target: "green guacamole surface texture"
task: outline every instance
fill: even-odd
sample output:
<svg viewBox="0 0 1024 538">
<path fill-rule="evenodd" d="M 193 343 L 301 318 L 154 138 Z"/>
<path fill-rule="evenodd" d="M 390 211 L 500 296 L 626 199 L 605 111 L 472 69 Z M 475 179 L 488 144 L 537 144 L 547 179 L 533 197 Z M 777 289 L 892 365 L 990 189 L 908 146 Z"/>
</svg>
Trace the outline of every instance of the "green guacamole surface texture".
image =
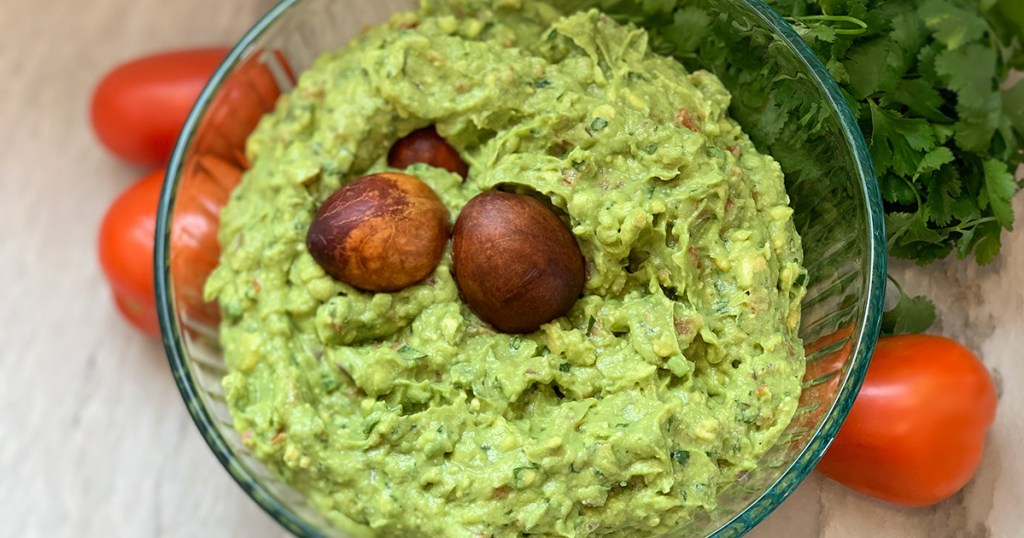
<svg viewBox="0 0 1024 538">
<path fill-rule="evenodd" d="M 654 536 L 715 507 L 719 492 L 752 468 L 786 428 L 798 404 L 805 357 L 797 333 L 805 272 L 780 167 L 770 156 L 761 155 L 727 113 L 730 96 L 715 76 L 649 52 L 646 33 L 593 11 L 563 15 L 547 4 L 524 0 L 454 0 L 402 14 L 365 32 L 342 50 L 321 56 L 251 135 L 246 150 L 252 165 L 221 214 L 222 257 L 205 290 L 222 308 L 221 343 L 229 372 L 222 383 L 234 423 L 248 449 L 338 525 L 361 527 L 366 536 L 457 538 L 529 536 Z M 402 135 L 433 124 L 470 165 L 468 179 L 420 163 L 405 170 L 434 188 L 455 219 L 470 197 L 492 188 L 529 193 L 549 202 L 569 225 L 587 261 L 585 292 L 568 313 L 529 335 L 500 334 L 479 320 L 459 298 L 448 253 L 427 280 L 394 293 L 365 293 L 327 276 L 305 249 L 306 231 L 319 204 L 342 185 L 364 174 L 387 170 L 386 152 Z"/>
</svg>

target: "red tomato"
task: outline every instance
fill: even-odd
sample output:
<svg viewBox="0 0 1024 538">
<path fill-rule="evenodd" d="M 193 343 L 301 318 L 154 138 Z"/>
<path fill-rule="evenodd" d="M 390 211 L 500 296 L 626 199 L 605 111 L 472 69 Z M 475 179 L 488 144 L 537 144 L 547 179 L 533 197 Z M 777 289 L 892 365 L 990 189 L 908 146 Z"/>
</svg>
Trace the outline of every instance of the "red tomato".
<svg viewBox="0 0 1024 538">
<path fill-rule="evenodd" d="M 217 96 L 211 103 L 202 125 L 198 128 L 191 158 L 184 164 L 172 221 L 170 262 L 175 281 L 175 291 L 180 311 L 191 319 L 205 323 L 216 323 L 218 316 L 217 305 L 203 301 L 203 285 L 219 259 L 217 236 L 220 211 L 248 164 L 244 154 L 244 142 L 264 114 L 272 109 L 280 92 L 278 82 L 264 61 L 276 62 L 286 79 L 283 84 L 294 83 L 293 74 L 285 58 L 278 52 L 268 59 L 259 54 L 250 55 L 224 82 Z M 124 192 L 108 210 L 101 227 L 99 245 L 101 265 L 111 285 L 117 305 L 132 323 L 148 334 L 158 335 L 153 276 L 153 254 L 157 206 L 165 172 L 160 170 L 147 176 Z M 168 153 L 179 128 L 180 124 L 175 126 L 168 145 Z M 196 96 L 205 82 L 204 78 L 197 86 Z M 182 114 L 182 123 L 190 107 L 190 102 Z M 184 52 L 154 57 L 163 58 Z"/>
<path fill-rule="evenodd" d="M 216 96 L 211 102 L 203 121 L 197 129 L 191 158 L 184 165 L 173 217 L 170 262 L 182 313 L 191 319 L 202 323 L 213 324 L 219 320 L 217 305 L 203 301 L 203 285 L 218 261 L 220 249 L 217 237 L 220 210 L 249 164 L 244 152 L 245 142 L 264 114 L 272 110 L 281 92 L 281 85 L 288 87 L 294 83 L 294 76 L 288 63 L 281 53 L 275 51 L 272 55 L 256 52 L 245 59 L 223 82 Z M 266 62 L 276 62 L 285 80 L 277 81 Z"/>
<path fill-rule="evenodd" d="M 838 389 L 843 377 L 835 374 L 841 371 L 852 345 L 851 336 L 853 332 L 853 325 L 844 325 L 833 332 L 820 337 L 813 341 L 805 343 L 804 350 L 808 360 L 803 380 L 805 385 L 799 400 L 799 407 L 807 410 L 793 418 L 796 426 L 809 430 L 813 428 L 829 410 L 829 406 L 824 406 L 816 403 L 828 400 Z M 793 442 L 799 442 L 798 438 Z"/>
<path fill-rule="evenodd" d="M 175 279 L 175 292 L 179 301 L 178 306 L 187 317 L 206 323 L 216 323 L 218 318 L 216 305 L 203 301 L 203 285 L 220 257 L 217 236 L 220 210 L 241 176 L 243 170 L 214 156 L 200 156 L 185 171 L 173 214 L 170 260 Z M 161 169 L 150 174 L 132 185 L 115 200 L 108 210 L 101 225 L 99 240 L 100 264 L 110 284 L 116 304 L 127 319 L 146 334 L 159 335 L 154 287 L 153 258 L 157 209 L 165 172 Z"/>
<path fill-rule="evenodd" d="M 132 185 L 118 197 L 108 209 L 100 228 L 98 249 L 100 265 L 110 284 L 116 304 L 127 319 L 146 334 L 159 335 L 153 279 L 153 255 L 157 207 L 165 172 L 161 169 L 151 173 Z"/>
<path fill-rule="evenodd" d="M 905 506 L 924 506 L 944 500 L 958 491 L 973 477 L 979 466 L 985 444 L 986 433 L 994 420 L 997 403 L 996 389 L 988 371 L 979 359 L 964 346 L 945 337 L 926 335 L 902 335 L 879 340 L 863 386 L 846 421 L 817 468 L 825 475 L 865 494 Z"/>
<path fill-rule="evenodd" d="M 216 156 L 208 154 L 198 156 L 185 166 L 172 220 L 172 233 L 170 263 L 180 308 L 184 315 L 192 320 L 207 324 L 214 324 L 220 319 L 216 304 L 206 302 L 203 297 L 203 289 L 206 280 L 219 261 L 220 247 L 217 237 L 220 211 L 244 172 L 241 168 Z"/>
<path fill-rule="evenodd" d="M 95 90 L 91 106 L 92 125 L 101 142 L 113 153 L 124 160 L 141 165 L 160 166 L 168 160 L 178 135 L 191 109 L 202 89 L 228 53 L 228 48 L 209 48 L 169 52 L 145 57 L 123 64 L 105 75 Z"/>
<path fill-rule="evenodd" d="M 204 154 L 213 154 L 244 169 L 249 166 L 244 153 L 245 142 L 264 114 L 272 110 L 282 89 L 267 62 L 276 63 L 284 79 L 279 83 L 288 87 L 294 84 L 294 77 L 287 59 L 276 50 L 273 54 L 256 52 L 247 57 L 224 81 L 216 95 L 212 100 L 202 123 L 196 131 L 194 152 Z"/>
</svg>

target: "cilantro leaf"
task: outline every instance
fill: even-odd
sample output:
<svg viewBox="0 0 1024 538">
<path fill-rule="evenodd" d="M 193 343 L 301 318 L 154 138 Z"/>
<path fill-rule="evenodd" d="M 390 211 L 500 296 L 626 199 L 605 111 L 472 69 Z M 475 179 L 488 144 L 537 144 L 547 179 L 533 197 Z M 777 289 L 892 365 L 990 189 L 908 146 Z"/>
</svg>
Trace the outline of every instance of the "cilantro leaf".
<svg viewBox="0 0 1024 538">
<path fill-rule="evenodd" d="M 1016 129 L 1024 131 L 1024 79 L 1016 83 L 1002 92 L 1002 111 L 1005 116 Z"/>
<path fill-rule="evenodd" d="M 933 30 L 935 39 L 950 49 L 955 50 L 967 43 L 980 39 L 987 32 L 987 26 L 984 20 L 978 17 L 977 13 L 958 7 L 947 0 L 929 0 L 920 5 L 918 13 L 929 29 Z"/>
<path fill-rule="evenodd" d="M 918 333 L 925 331 L 933 324 L 936 318 L 936 311 L 934 303 L 924 296 L 910 297 L 900 289 L 900 298 L 897 304 L 890 310 L 883 313 L 881 324 L 882 335 L 889 336 L 897 334 Z"/>
<path fill-rule="evenodd" d="M 874 40 L 858 46 L 850 51 L 848 58 L 844 63 L 849 79 L 850 87 L 855 98 L 861 100 L 871 96 L 878 92 L 893 90 L 903 73 L 889 63 L 889 57 L 899 54 L 897 45 L 884 36 Z"/>
<path fill-rule="evenodd" d="M 977 231 L 977 227 L 972 227 L 964 230 L 956 241 L 956 252 L 959 259 L 964 259 L 971 253 L 975 246 L 975 235 Z"/>
<path fill-rule="evenodd" d="M 984 161 L 984 170 L 985 198 L 991 208 L 992 212 L 1000 226 L 1008 230 L 1012 230 L 1014 219 L 1013 208 L 1010 200 L 1017 190 L 1017 185 L 1013 176 L 1009 171 L 1004 163 L 992 159 Z"/>
<path fill-rule="evenodd" d="M 923 158 L 922 151 L 931 150 L 934 146 L 934 135 L 927 121 L 919 118 L 904 118 L 893 112 L 882 108 L 872 102 L 870 105 L 872 130 L 870 140 L 870 149 L 876 168 L 880 174 L 892 169 L 897 175 L 908 176 L 914 174 Z"/>
<path fill-rule="evenodd" d="M 998 255 L 1001 249 L 1001 230 L 998 224 L 994 222 L 988 222 L 978 226 L 974 233 L 975 238 L 973 246 L 976 262 L 980 265 L 985 265 L 992 262 Z"/>
<path fill-rule="evenodd" d="M 893 18 L 891 36 L 894 42 L 899 46 L 901 50 L 905 51 L 914 57 L 925 43 L 927 36 L 926 28 L 922 19 L 912 12 L 906 12 Z"/>
<path fill-rule="evenodd" d="M 1000 251 L 1002 230 L 1013 226 L 1012 198 L 1020 188 L 1010 175 L 1024 160 L 1024 82 L 1008 86 L 1005 79 L 1012 68 L 1024 68 L 1024 0 L 765 0 L 791 22 L 839 85 L 868 142 L 883 198 L 890 255 L 926 264 L 955 252 L 961 259 L 973 255 L 978 263 L 989 263 Z M 712 0 L 552 0 L 565 9 L 597 7 L 621 20 L 636 23 L 650 30 L 650 49 L 673 56 L 692 69 L 705 68 L 718 75 L 732 92 L 731 113 L 759 148 L 775 157 L 783 167 L 789 186 L 797 188 L 807 179 L 827 176 L 838 165 L 819 137 L 827 116 L 807 92 L 784 54 L 764 55 L 773 43 L 763 33 L 741 31 L 729 9 Z"/>
<path fill-rule="evenodd" d="M 676 0 L 642 0 L 643 6 L 643 10 L 645 13 L 664 14 L 672 13 L 675 8 L 677 3 Z"/>
<path fill-rule="evenodd" d="M 904 243 L 911 244 L 917 243 L 916 248 L 921 249 L 928 245 L 941 245 L 943 237 L 940 232 L 928 226 L 926 219 L 922 218 L 922 214 L 918 213 L 912 221 L 906 231 L 903 235 L 902 239 Z"/>
<path fill-rule="evenodd" d="M 946 241 L 941 233 L 929 227 L 924 210 L 913 213 L 899 212 L 890 212 L 885 215 L 886 230 L 889 235 L 889 254 L 897 257 L 913 259 L 922 265 L 926 264 L 946 256 L 952 249 L 952 245 Z"/>
<path fill-rule="evenodd" d="M 692 6 L 683 8 L 675 12 L 673 16 L 673 31 L 663 34 L 667 41 L 677 46 L 678 50 L 694 50 L 706 36 L 710 25 L 710 16 L 702 9 Z"/>
<path fill-rule="evenodd" d="M 901 76 L 911 67 L 921 47 L 925 45 L 927 37 L 927 31 L 921 19 L 911 12 L 907 12 L 892 18 L 892 31 L 889 37 L 896 46 L 889 59 L 889 65 L 900 72 Z"/>
<path fill-rule="evenodd" d="M 926 153 L 919 163 L 918 168 L 915 175 L 920 175 L 924 173 L 940 169 L 943 165 L 951 162 L 955 159 L 951 150 L 944 146 L 939 146 Z"/>
<path fill-rule="evenodd" d="M 987 151 L 997 130 L 1000 120 L 998 112 L 994 111 L 984 115 L 976 115 L 967 117 L 954 124 L 956 145 L 965 150 L 976 153 L 983 153 Z"/>
<path fill-rule="evenodd" d="M 1024 3 L 1017 0 L 996 0 L 996 4 L 995 8 L 999 15 L 1002 22 L 1011 28 L 1016 30 L 1016 34 L 1020 42 L 1024 42 Z"/>
<path fill-rule="evenodd" d="M 935 59 L 935 69 L 940 78 L 947 83 L 949 88 L 958 93 L 958 109 L 967 112 L 985 111 L 991 108 L 990 102 L 996 94 L 996 68 L 997 58 L 995 50 L 980 44 L 972 44 L 959 49 L 943 51 Z"/>
<path fill-rule="evenodd" d="M 405 359 L 412 361 L 427 357 L 427 354 L 420 351 L 407 344 L 403 344 L 397 351 L 400 356 Z"/>
<path fill-rule="evenodd" d="M 937 56 L 943 49 L 938 43 L 930 42 L 918 52 L 916 69 L 919 76 L 927 81 L 934 86 L 939 87 L 939 77 L 935 68 L 935 61 Z"/>
<path fill-rule="evenodd" d="M 981 218 L 982 210 L 979 205 L 977 197 L 968 196 L 959 197 L 954 204 L 952 210 L 954 218 L 963 222 L 969 222 Z"/>
<path fill-rule="evenodd" d="M 948 167 L 928 174 L 923 181 L 926 186 L 928 195 L 926 205 L 926 209 L 929 220 L 940 226 L 947 226 L 954 220 L 954 208 L 957 200 L 962 193 L 961 184 L 954 168 Z M 942 150 L 947 149 L 943 147 L 937 150 Z"/>
<path fill-rule="evenodd" d="M 1000 92 L 996 89 L 996 67 L 997 59 L 995 50 L 979 44 L 972 44 L 963 48 L 940 52 L 935 60 L 935 68 L 938 75 L 957 95 L 956 107 L 961 119 L 955 127 L 957 143 L 961 148 L 981 154 L 987 150 L 1000 121 L 999 114 L 1002 108 Z"/>
<path fill-rule="evenodd" d="M 901 79 L 890 92 L 886 93 L 884 105 L 888 106 L 895 104 L 906 106 L 911 113 L 922 117 L 930 121 L 943 123 L 952 121 L 941 109 L 945 101 L 932 82 L 917 77 L 916 79 Z"/>
<path fill-rule="evenodd" d="M 815 39 L 830 43 L 834 42 L 836 40 L 837 34 L 836 30 L 832 27 L 828 25 L 815 25 L 808 28 L 805 34 L 801 36 L 808 41 Z"/>
</svg>

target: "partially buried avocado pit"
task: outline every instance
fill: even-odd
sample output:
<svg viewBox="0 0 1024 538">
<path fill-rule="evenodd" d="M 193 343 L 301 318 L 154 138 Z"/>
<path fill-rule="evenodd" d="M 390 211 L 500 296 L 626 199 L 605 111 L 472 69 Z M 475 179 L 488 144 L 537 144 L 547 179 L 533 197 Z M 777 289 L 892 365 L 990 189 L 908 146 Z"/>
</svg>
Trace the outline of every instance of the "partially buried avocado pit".
<svg viewBox="0 0 1024 538">
<path fill-rule="evenodd" d="M 431 126 L 414 131 L 396 142 L 389 151 L 388 158 L 388 165 L 394 168 L 404 169 L 415 163 L 423 163 L 455 173 L 466 179 L 468 172 L 468 166 L 455 148 L 439 135 L 434 127 Z"/>
<path fill-rule="evenodd" d="M 310 254 L 326 272 L 337 279 L 364 290 L 379 292 L 396 291 L 425 279 L 440 262 L 450 230 L 448 210 L 432 189 L 417 178 L 408 174 L 388 172 L 361 177 L 333 193 L 319 208 L 308 231 L 306 242 Z"/>
<path fill-rule="evenodd" d="M 551 209 L 530 196 L 490 190 L 475 197 L 466 204 L 456 223 L 452 238 L 452 260 L 454 276 L 461 295 L 475 314 L 498 330 L 507 333 L 528 333 L 537 330 L 542 324 L 566 313 L 576 301 L 582 291 L 585 279 L 585 269 L 583 256 L 571 232 Z"/>
</svg>

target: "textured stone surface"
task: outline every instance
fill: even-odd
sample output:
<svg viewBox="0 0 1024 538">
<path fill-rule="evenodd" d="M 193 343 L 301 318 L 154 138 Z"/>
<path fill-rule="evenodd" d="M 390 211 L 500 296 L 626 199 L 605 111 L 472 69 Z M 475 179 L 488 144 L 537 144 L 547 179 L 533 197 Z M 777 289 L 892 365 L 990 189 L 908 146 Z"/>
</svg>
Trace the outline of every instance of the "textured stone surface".
<svg viewBox="0 0 1024 538">
<path fill-rule="evenodd" d="M 0 343 L 0 433 L 5 439 L 0 445 L 0 518 L 5 536 L 183 536 L 279 537 L 285 533 L 243 494 L 220 467 L 193 426 L 172 382 L 160 343 L 136 334 L 115 313 L 95 258 L 95 234 L 105 208 L 118 192 L 145 171 L 117 163 L 98 146 L 88 128 L 88 100 L 92 87 L 107 68 L 135 55 L 177 47 L 231 43 L 272 4 L 272 0 L 145 2 L 129 0 L 55 1 L 4 0 L 0 13 L 0 70 L 6 77 L 0 88 L 0 212 Z M 1001 380 L 1003 398 L 983 468 L 976 480 L 955 498 L 929 510 L 907 510 L 875 502 L 817 476 L 810 477 L 778 511 L 750 535 L 759 538 L 949 537 L 1016 536 L 1024 491 L 1024 461 L 1019 457 L 1024 427 L 1024 398 L 1021 394 L 1024 305 L 1024 234 L 1004 235 L 1004 257 L 986 268 L 953 261 L 925 269 L 900 266 L 896 271 L 910 292 L 930 294 L 939 304 L 941 321 L 936 330 L 960 339 L 982 355 Z M 1017 215 L 1024 215 L 1024 198 L 1017 197 Z"/>
</svg>

